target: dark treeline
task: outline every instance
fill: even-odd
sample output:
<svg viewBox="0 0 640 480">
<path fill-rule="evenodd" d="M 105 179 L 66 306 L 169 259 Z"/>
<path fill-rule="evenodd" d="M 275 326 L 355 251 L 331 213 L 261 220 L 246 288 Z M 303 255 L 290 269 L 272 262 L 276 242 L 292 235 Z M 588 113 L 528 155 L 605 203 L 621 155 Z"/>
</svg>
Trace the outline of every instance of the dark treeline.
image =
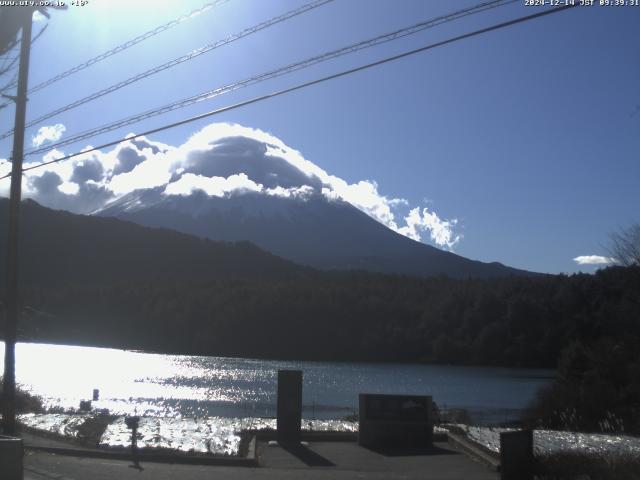
<svg viewBox="0 0 640 480">
<path fill-rule="evenodd" d="M 640 267 L 604 269 L 593 275 L 518 277 L 487 280 L 453 280 L 442 276 L 424 279 L 367 273 L 316 273 L 291 279 L 241 279 L 192 282 L 180 281 L 135 281 L 101 285 L 68 285 L 27 288 L 24 292 L 25 309 L 20 329 L 22 339 L 143 349 L 165 352 L 274 358 L 333 360 L 409 361 L 485 365 L 556 367 L 561 351 L 577 340 L 587 343 L 600 339 L 640 337 Z"/>
</svg>

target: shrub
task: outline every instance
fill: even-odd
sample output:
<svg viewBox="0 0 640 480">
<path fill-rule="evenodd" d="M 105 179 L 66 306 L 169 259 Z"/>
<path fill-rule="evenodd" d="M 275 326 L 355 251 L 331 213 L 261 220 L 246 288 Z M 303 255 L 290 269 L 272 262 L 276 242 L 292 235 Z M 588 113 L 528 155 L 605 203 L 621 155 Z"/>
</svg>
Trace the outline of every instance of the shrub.
<svg viewBox="0 0 640 480">
<path fill-rule="evenodd" d="M 554 429 L 611 433 L 640 433 L 640 357 L 637 353 L 640 349 L 640 340 L 636 338 L 617 339 L 605 338 L 591 344 L 574 343 L 565 349 L 561 356 L 556 380 L 550 385 L 540 390 L 525 415 L 524 422 L 530 426 Z"/>
<path fill-rule="evenodd" d="M 41 399 L 28 393 L 17 387 L 16 390 L 16 413 L 35 413 L 42 412 L 44 409 Z M 4 393 L 2 387 L 2 377 L 0 377 L 0 404 L 3 404 L 4 400 Z"/>
<path fill-rule="evenodd" d="M 572 480 L 580 478 L 587 478 L 591 480 L 640 480 L 640 458 L 630 454 L 592 454 L 564 452 L 541 456 L 536 458 L 535 469 L 536 478 L 540 480 Z"/>
</svg>

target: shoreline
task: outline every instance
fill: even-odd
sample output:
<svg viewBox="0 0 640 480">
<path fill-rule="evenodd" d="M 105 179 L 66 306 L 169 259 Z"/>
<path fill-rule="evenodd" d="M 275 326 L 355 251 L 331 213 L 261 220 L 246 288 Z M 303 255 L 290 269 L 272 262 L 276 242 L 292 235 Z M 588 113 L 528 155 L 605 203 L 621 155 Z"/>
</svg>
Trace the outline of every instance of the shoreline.
<svg viewBox="0 0 640 480">
<path fill-rule="evenodd" d="M 243 449 L 250 436 L 260 433 L 276 432 L 276 418 L 239 418 L 211 417 L 207 418 L 187 417 L 176 418 L 158 417 L 141 417 L 138 432 L 138 446 L 140 450 L 191 452 L 195 454 L 210 454 L 216 456 L 237 456 Z M 126 427 L 123 416 L 107 416 L 88 413 L 76 414 L 48 413 L 36 414 L 20 414 L 17 419 L 21 426 L 34 434 L 55 439 L 62 439 L 86 448 L 109 449 L 128 449 L 131 441 L 131 431 Z M 302 431 L 306 433 L 321 433 L 330 436 L 334 434 L 356 434 L 357 424 L 351 421 L 332 421 L 303 419 Z M 100 423 L 105 427 L 101 430 L 95 430 L 92 436 L 79 435 L 85 425 L 95 423 L 96 418 L 107 420 Z"/>
<path fill-rule="evenodd" d="M 314 357 L 310 358 L 304 358 L 281 356 L 272 356 L 256 357 L 245 355 L 225 355 L 213 352 L 205 353 L 198 351 L 181 350 L 177 351 L 165 351 L 136 347 L 110 344 L 72 343 L 60 343 L 55 339 L 19 338 L 15 345 L 24 344 L 51 346 L 104 349 L 142 354 L 184 357 L 199 357 L 264 362 L 302 362 L 312 364 L 320 363 L 331 365 L 380 365 L 387 364 L 397 366 L 425 366 L 453 368 L 503 369 L 508 370 L 539 371 L 540 375 L 526 376 L 522 378 L 543 379 L 551 380 L 555 378 L 555 374 L 550 373 L 557 371 L 557 366 L 545 365 L 541 366 L 523 365 L 507 365 L 499 363 L 468 363 L 462 362 L 456 363 L 413 360 L 396 360 L 387 358 L 373 359 L 355 359 L 346 357 L 342 359 Z M 0 349 L 4 350 L 4 339 L 0 338 Z"/>
<path fill-rule="evenodd" d="M 275 419 L 226 419 L 219 417 L 205 419 L 187 418 L 175 419 L 148 417 L 142 419 L 138 435 L 139 452 L 183 455 L 201 457 L 240 457 L 247 452 L 247 445 L 254 436 L 270 439 L 275 437 Z M 616 433 L 589 433 L 536 429 L 534 433 L 534 451 L 537 457 L 543 458 L 574 457 L 584 456 L 596 458 L 609 455 L 616 458 L 640 458 L 640 436 Z M 20 431 L 34 436 L 86 450 L 122 453 L 130 452 L 131 431 L 123 427 L 123 417 L 113 417 L 98 441 L 95 436 L 93 445 L 90 440 L 62 434 L 61 424 L 72 424 L 79 418 L 92 421 L 97 415 L 85 414 L 24 414 L 19 416 Z M 441 424 L 434 427 L 434 433 L 439 436 L 439 441 L 449 434 L 462 437 L 490 455 L 499 457 L 499 432 L 514 430 L 510 428 L 495 428 L 458 424 Z M 351 422 L 329 425 L 302 419 L 302 434 L 317 441 L 355 441 L 357 437 L 357 422 Z M 199 444 L 195 436 L 208 437 L 208 442 L 218 442 L 230 433 L 235 437 L 232 449 L 203 451 L 193 447 Z M 165 436 L 178 431 L 183 432 L 177 437 L 151 441 L 149 426 L 158 426 L 156 434 L 164 429 Z M 60 424 L 48 423 L 50 429 L 38 428 L 33 420 L 45 416 L 54 416 L 61 420 Z M 193 430 L 193 426 L 214 426 L 218 429 Z M 108 428 L 114 426 L 116 430 L 109 433 Z M 172 425 L 177 428 L 168 428 Z"/>
</svg>

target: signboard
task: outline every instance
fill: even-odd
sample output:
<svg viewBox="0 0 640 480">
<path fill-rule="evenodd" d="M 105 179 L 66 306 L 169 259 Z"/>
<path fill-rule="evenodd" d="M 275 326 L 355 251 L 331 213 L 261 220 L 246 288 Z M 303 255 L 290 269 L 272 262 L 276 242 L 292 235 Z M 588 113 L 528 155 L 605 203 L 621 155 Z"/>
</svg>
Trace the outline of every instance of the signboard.
<svg viewBox="0 0 640 480">
<path fill-rule="evenodd" d="M 395 420 L 421 422 L 427 421 L 429 417 L 430 401 L 430 397 L 420 396 L 392 395 L 378 395 L 370 394 L 365 396 L 365 417 L 370 420 Z"/>
<path fill-rule="evenodd" d="M 411 449 L 431 446 L 433 441 L 432 399 L 430 396 L 400 395 L 360 394 L 359 399 L 359 431 L 358 440 L 360 445 L 373 448 Z"/>
</svg>

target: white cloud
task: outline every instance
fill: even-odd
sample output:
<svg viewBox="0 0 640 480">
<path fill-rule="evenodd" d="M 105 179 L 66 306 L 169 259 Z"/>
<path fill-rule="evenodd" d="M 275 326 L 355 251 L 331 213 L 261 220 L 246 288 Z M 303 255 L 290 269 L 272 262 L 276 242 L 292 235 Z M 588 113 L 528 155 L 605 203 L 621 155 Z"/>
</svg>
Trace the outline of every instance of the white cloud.
<svg viewBox="0 0 640 480">
<path fill-rule="evenodd" d="M 71 180 L 75 167 L 75 162 L 61 162 L 51 164 L 43 168 L 39 168 L 31 170 L 26 173 L 27 182 L 24 184 L 25 192 L 27 196 L 31 193 L 37 194 L 37 190 L 32 189 L 33 180 L 42 176 L 49 172 L 54 173 L 66 182 Z M 64 157 L 64 153 L 55 149 L 43 156 L 42 161 L 47 162 Z M 32 161 L 25 164 L 25 167 L 29 168 L 39 164 L 40 162 L 36 161 Z"/>
<path fill-rule="evenodd" d="M 615 258 L 597 255 L 585 255 L 579 256 L 574 258 L 573 260 L 580 265 L 608 265 L 616 263 L 616 259 Z"/>
<path fill-rule="evenodd" d="M 0 158 L 0 178 L 11 173 L 12 165 L 8 160 Z M 0 196 L 8 197 L 9 193 L 10 182 L 7 177 L 7 179 L 0 181 Z"/>
<path fill-rule="evenodd" d="M 378 186 L 375 181 L 363 180 L 353 184 L 349 184 L 342 179 L 334 176 L 327 177 L 327 187 L 324 187 L 322 191 L 328 198 L 339 199 L 347 201 L 373 218 L 392 229 L 398 231 L 398 227 L 395 221 L 395 216 L 392 209 L 396 206 L 407 202 L 403 199 L 388 198 L 378 193 Z"/>
<path fill-rule="evenodd" d="M 40 127 L 36 135 L 32 137 L 32 143 L 34 147 L 38 147 L 47 141 L 53 142 L 59 140 L 62 136 L 66 129 L 66 127 L 62 124 L 59 123 L 51 126 L 46 126 Z"/>
<path fill-rule="evenodd" d="M 39 22 L 46 21 L 47 19 L 47 17 L 38 11 L 37 10 L 33 12 L 32 19 L 33 22 Z"/>
<path fill-rule="evenodd" d="M 284 198 L 296 198 L 305 200 L 309 198 L 314 192 L 313 187 L 306 185 L 299 187 L 284 188 L 279 186 L 271 189 L 265 189 L 264 191 L 267 195 Z"/>
<path fill-rule="evenodd" d="M 248 191 L 259 192 L 263 190 L 263 186 L 257 184 L 251 180 L 244 174 L 240 174 L 232 175 L 227 178 L 219 177 L 208 177 L 188 173 L 181 176 L 179 180 L 168 184 L 163 192 L 168 195 L 175 195 L 190 196 L 195 190 L 200 190 L 210 196 L 223 197 L 227 194 L 234 192 L 244 192 Z"/>
<path fill-rule="evenodd" d="M 155 162 L 147 160 L 135 166 L 131 171 L 112 176 L 108 181 L 108 188 L 113 191 L 115 195 L 120 196 L 131 192 L 137 189 L 147 189 L 167 185 L 171 178 L 171 173 L 166 163 L 163 159 L 159 159 Z"/>
<path fill-rule="evenodd" d="M 411 208 L 407 199 L 390 197 L 380 193 L 378 183 L 372 180 L 362 180 L 352 183 L 329 173 L 307 159 L 298 151 L 287 146 L 279 139 L 263 131 L 227 123 L 217 123 L 206 126 L 194 134 L 182 145 L 174 147 L 142 137 L 124 142 L 112 150 L 92 152 L 77 158 L 28 172 L 25 193 L 43 204 L 87 214 L 100 208 L 107 202 L 139 189 L 161 188 L 165 195 L 189 195 L 195 191 L 201 191 L 210 196 L 219 197 L 244 194 L 248 192 L 307 201 L 315 195 L 322 195 L 329 200 L 347 202 L 396 232 L 418 241 L 428 241 L 442 248 L 452 249 L 463 237 L 456 233 L 458 221 L 441 219 L 431 208 Z M 64 132 L 57 125 L 37 134 L 48 139 Z M 52 151 L 44 159 L 49 160 L 63 156 L 64 152 Z"/>
<path fill-rule="evenodd" d="M 406 226 L 399 228 L 398 232 L 408 237 L 418 241 L 422 240 L 422 232 L 429 233 L 430 238 L 434 244 L 440 247 L 451 249 L 462 239 L 462 235 L 453 233 L 458 221 L 457 219 L 447 220 L 443 220 L 434 212 L 430 212 L 427 207 L 423 208 L 421 213 L 419 206 L 412 209 L 405 218 Z"/>
<path fill-rule="evenodd" d="M 74 182 L 64 182 L 58 186 L 58 190 L 63 193 L 69 195 L 75 195 L 79 192 L 80 188 L 79 184 Z"/>
</svg>

